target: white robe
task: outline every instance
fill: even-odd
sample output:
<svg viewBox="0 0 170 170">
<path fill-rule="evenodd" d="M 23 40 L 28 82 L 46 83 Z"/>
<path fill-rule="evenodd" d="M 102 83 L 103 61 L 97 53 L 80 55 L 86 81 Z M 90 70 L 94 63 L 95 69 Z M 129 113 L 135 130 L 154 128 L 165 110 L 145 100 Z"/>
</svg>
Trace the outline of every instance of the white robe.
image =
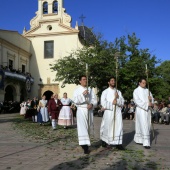
<svg viewBox="0 0 170 170">
<path fill-rule="evenodd" d="M 139 86 L 135 89 L 133 93 L 133 98 L 136 105 L 135 116 L 135 131 L 134 141 L 137 143 L 143 144 L 143 146 L 150 146 L 150 136 L 151 118 L 151 114 L 150 110 L 148 110 L 149 101 L 148 98 L 149 95 L 148 90 L 147 88 L 143 88 Z M 150 95 L 152 98 L 152 104 L 153 102 L 153 98 L 151 92 Z"/>
<path fill-rule="evenodd" d="M 108 88 L 102 92 L 101 100 L 101 104 L 104 109 L 105 109 L 101 125 L 100 132 L 100 139 L 110 145 L 120 145 L 122 144 L 123 132 L 123 128 L 121 108 L 124 104 L 124 99 L 120 91 L 118 90 L 117 90 L 119 97 L 117 100 L 116 110 L 115 121 L 115 127 L 114 124 L 114 113 L 115 105 L 112 104 L 112 103 L 115 98 L 116 89 L 115 88 L 113 89 L 109 87 L 110 88 Z M 114 134 L 114 138 L 113 136 Z"/>
<path fill-rule="evenodd" d="M 79 145 L 86 145 L 90 146 L 90 138 L 88 132 L 88 113 L 89 115 L 89 123 L 91 129 L 93 126 L 93 109 L 97 104 L 97 101 L 96 96 L 91 88 L 88 88 L 89 94 L 85 96 L 83 94 L 84 91 L 88 89 L 87 88 L 80 86 L 74 92 L 73 98 L 73 102 L 76 104 L 77 108 L 77 125 L 78 135 Z M 91 110 L 88 110 L 87 107 L 87 98 L 89 104 L 93 104 L 93 108 Z"/>
</svg>

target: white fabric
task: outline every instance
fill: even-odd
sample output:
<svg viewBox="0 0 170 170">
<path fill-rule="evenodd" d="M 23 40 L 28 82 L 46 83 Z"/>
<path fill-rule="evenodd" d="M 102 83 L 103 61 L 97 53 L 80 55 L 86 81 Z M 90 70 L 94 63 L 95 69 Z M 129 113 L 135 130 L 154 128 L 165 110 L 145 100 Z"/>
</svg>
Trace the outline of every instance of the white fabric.
<svg viewBox="0 0 170 170">
<path fill-rule="evenodd" d="M 124 104 L 124 99 L 120 91 L 117 90 L 119 97 L 117 100 L 116 110 L 115 121 L 115 127 L 114 124 L 114 113 L 115 105 L 112 104 L 115 97 L 116 90 L 115 88 L 113 89 L 109 87 L 110 88 L 108 88 L 102 92 L 101 100 L 101 104 L 104 109 L 105 109 L 101 125 L 100 132 L 100 136 L 101 140 L 106 142 L 107 144 L 112 145 L 118 145 L 122 144 L 123 132 L 123 128 L 122 117 L 121 108 Z"/>
<path fill-rule="evenodd" d="M 33 122 L 37 122 L 37 115 L 33 116 L 32 115 L 32 120 Z"/>
<path fill-rule="evenodd" d="M 52 119 L 52 128 L 55 129 L 56 129 L 57 123 L 58 122 L 54 119 Z"/>
<path fill-rule="evenodd" d="M 47 104 L 47 100 L 40 100 L 39 103 L 40 108 L 40 112 L 42 116 L 42 121 L 44 122 L 48 122 L 49 118 L 48 111 L 46 106 Z"/>
<path fill-rule="evenodd" d="M 64 120 L 68 119 L 72 119 L 72 112 L 70 106 L 63 106 L 65 105 L 69 105 L 71 103 L 71 99 L 67 98 L 63 98 L 60 100 L 63 105 L 61 110 L 60 111 L 59 118 L 57 119 L 64 119 Z"/>
<path fill-rule="evenodd" d="M 78 135 L 79 145 L 91 145 L 90 142 L 90 138 L 88 132 L 88 113 L 89 115 L 89 123 L 91 130 L 93 126 L 93 109 L 89 110 L 87 108 L 87 104 L 86 107 L 81 107 L 82 104 L 83 106 L 88 103 L 87 102 L 87 101 L 92 104 L 93 104 L 93 108 L 96 107 L 97 103 L 97 101 L 96 96 L 91 88 L 88 88 L 89 94 L 85 96 L 83 93 L 87 88 L 80 86 L 74 91 L 73 100 L 73 101 L 77 107 L 77 125 Z"/>
<path fill-rule="evenodd" d="M 149 105 L 149 101 L 148 99 L 149 93 L 147 88 L 143 88 L 139 86 L 139 87 L 134 90 L 133 94 L 133 98 L 136 105 L 137 106 L 135 112 L 135 131 L 134 141 L 137 143 L 143 144 L 143 146 L 150 146 L 150 135 L 151 119 L 151 115 L 148 105 Z M 151 92 L 150 95 L 152 98 L 152 103 L 154 103 L 153 98 Z"/>
<path fill-rule="evenodd" d="M 20 104 L 21 109 L 20 110 L 20 115 L 25 115 L 26 113 L 26 102 L 24 102 Z"/>
</svg>

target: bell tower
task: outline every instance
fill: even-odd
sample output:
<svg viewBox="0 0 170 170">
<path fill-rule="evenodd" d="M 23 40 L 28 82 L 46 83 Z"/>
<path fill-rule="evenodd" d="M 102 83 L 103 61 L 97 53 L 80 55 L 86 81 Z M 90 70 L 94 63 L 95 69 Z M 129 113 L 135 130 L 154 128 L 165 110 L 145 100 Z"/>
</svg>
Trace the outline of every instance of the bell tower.
<svg viewBox="0 0 170 170">
<path fill-rule="evenodd" d="M 38 0 L 38 11 L 36 12 L 36 16 L 30 21 L 30 25 L 31 29 L 29 30 L 31 30 L 39 26 L 44 23 L 49 22 L 55 22 L 63 24 L 63 25 L 71 27 L 71 16 L 67 14 L 65 8 L 63 6 L 63 1 L 65 0 Z"/>
<path fill-rule="evenodd" d="M 61 16 L 63 7 L 63 0 L 38 0 L 38 12 L 41 16 L 47 14 L 56 14 L 60 16 Z"/>
</svg>

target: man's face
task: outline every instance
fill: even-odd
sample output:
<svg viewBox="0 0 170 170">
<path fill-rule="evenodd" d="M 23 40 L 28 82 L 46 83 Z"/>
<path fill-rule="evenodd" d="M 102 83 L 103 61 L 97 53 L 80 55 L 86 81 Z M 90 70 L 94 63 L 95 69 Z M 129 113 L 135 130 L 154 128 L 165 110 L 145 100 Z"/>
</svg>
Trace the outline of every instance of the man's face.
<svg viewBox="0 0 170 170">
<path fill-rule="evenodd" d="M 82 77 L 80 81 L 79 81 L 81 85 L 81 86 L 86 87 L 87 83 L 87 78 L 86 77 Z"/>
<path fill-rule="evenodd" d="M 145 80 L 141 80 L 143 81 L 139 82 L 139 85 L 143 88 L 147 87 L 146 86 L 146 81 Z"/>
<path fill-rule="evenodd" d="M 56 99 L 58 99 L 58 94 L 54 94 L 53 98 L 54 97 Z"/>
<path fill-rule="evenodd" d="M 111 79 L 110 80 L 108 83 L 110 87 L 114 87 L 115 85 L 115 79 L 113 78 Z"/>
</svg>

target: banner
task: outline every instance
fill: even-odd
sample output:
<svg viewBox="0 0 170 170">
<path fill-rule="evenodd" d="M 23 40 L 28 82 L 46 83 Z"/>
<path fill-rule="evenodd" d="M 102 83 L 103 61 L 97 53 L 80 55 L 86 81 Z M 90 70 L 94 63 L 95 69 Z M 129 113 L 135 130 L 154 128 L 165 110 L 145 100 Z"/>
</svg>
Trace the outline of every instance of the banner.
<svg viewBox="0 0 170 170">
<path fill-rule="evenodd" d="M 30 76 L 27 76 L 26 79 L 26 88 L 27 92 L 30 92 L 31 90 L 31 81 Z"/>
</svg>

